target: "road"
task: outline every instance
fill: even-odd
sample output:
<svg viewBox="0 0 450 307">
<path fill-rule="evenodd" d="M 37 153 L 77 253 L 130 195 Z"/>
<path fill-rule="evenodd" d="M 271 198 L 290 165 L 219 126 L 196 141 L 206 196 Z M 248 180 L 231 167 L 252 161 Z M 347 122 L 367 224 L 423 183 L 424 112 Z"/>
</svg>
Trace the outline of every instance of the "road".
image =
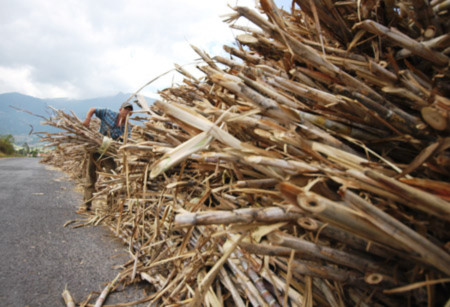
<svg viewBox="0 0 450 307">
<path fill-rule="evenodd" d="M 101 291 L 109 281 L 113 280 L 119 271 L 113 267 L 124 263 L 128 258 L 126 248 L 103 227 L 85 227 L 79 228 L 63 227 L 66 222 L 82 217 L 75 213 L 81 201 L 81 195 L 74 190 L 75 184 L 61 172 L 49 169 L 36 158 L 0 158 L 0 232 L 1 236 L 0 257 L 0 306 L 65 306 L 61 294 L 66 285 L 77 303 L 84 300 L 91 291 Z M 107 303 L 128 302 L 144 297 L 142 291 L 136 287 L 126 293 L 108 298 Z"/>
</svg>

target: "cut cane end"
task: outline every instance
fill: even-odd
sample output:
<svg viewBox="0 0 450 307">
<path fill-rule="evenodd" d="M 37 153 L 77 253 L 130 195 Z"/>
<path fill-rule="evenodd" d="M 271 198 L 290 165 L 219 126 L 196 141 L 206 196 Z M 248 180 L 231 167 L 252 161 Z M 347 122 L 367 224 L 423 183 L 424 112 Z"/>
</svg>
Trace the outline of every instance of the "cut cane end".
<svg viewBox="0 0 450 307">
<path fill-rule="evenodd" d="M 378 284 L 383 281 L 383 276 L 381 274 L 375 273 L 371 273 L 367 275 L 366 274 L 365 279 L 364 277 L 366 283 L 373 285 Z"/>
<path fill-rule="evenodd" d="M 323 211 L 327 207 L 322 203 L 317 200 L 317 199 L 309 197 L 302 195 L 298 195 L 297 200 L 301 208 L 309 212 L 314 213 L 319 213 Z"/>
<path fill-rule="evenodd" d="M 313 219 L 306 217 L 302 217 L 297 220 L 297 224 L 301 226 L 303 228 L 309 230 L 316 230 L 318 227 L 317 223 Z"/>
<path fill-rule="evenodd" d="M 430 107 L 425 107 L 421 109 L 421 113 L 423 118 L 426 122 L 428 124 L 433 128 L 437 130 L 442 131 L 446 129 L 447 127 L 447 118 L 440 112 L 434 108 Z"/>
</svg>

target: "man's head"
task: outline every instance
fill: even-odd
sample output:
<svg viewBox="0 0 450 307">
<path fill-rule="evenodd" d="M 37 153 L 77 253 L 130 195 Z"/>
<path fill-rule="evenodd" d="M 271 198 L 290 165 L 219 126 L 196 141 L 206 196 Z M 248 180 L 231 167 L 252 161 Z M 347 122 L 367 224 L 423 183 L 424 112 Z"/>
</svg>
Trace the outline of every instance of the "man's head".
<svg viewBox="0 0 450 307">
<path fill-rule="evenodd" d="M 133 111 L 133 107 L 131 103 L 127 102 L 125 102 L 121 105 L 121 109 L 130 109 L 128 110 Z"/>
<path fill-rule="evenodd" d="M 128 102 L 124 102 L 121 106 L 119 112 L 123 117 L 127 117 L 125 116 L 132 111 L 133 111 L 133 106 L 132 104 Z"/>
</svg>

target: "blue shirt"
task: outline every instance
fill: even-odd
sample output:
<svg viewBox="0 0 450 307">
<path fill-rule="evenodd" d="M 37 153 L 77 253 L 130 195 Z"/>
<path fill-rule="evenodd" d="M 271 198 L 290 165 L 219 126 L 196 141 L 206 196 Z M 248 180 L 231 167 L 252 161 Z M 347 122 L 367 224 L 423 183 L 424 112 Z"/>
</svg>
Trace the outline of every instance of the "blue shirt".
<svg viewBox="0 0 450 307">
<path fill-rule="evenodd" d="M 119 113 L 113 111 L 108 109 L 96 109 L 94 113 L 101 121 L 100 129 L 99 132 L 106 136 L 108 136 L 115 140 L 119 139 L 124 133 L 125 125 L 119 126 L 117 124 L 117 120 Z M 130 133 L 131 128 L 128 124 L 128 136 Z"/>
</svg>

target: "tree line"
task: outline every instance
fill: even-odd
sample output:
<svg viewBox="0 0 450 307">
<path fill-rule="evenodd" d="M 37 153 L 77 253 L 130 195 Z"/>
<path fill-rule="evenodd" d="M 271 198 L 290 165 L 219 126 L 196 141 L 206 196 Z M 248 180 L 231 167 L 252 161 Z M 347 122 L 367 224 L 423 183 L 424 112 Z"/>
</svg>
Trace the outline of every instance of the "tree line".
<svg viewBox="0 0 450 307">
<path fill-rule="evenodd" d="M 41 151 L 37 148 L 33 148 L 29 146 L 26 142 L 23 145 L 23 146 L 16 150 L 14 146 L 14 137 L 10 134 L 6 135 L 0 135 L 0 157 L 3 156 L 28 156 L 37 157 Z"/>
</svg>

